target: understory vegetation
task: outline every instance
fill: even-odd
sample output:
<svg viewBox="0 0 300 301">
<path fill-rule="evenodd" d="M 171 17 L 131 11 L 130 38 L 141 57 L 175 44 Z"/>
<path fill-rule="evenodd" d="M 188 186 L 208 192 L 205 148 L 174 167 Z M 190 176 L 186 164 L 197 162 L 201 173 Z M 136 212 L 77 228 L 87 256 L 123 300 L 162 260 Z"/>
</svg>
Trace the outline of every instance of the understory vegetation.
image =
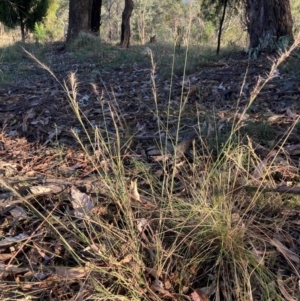
<svg viewBox="0 0 300 301">
<path fill-rule="evenodd" d="M 83 33 L 67 48 L 62 41 L 16 42 L 10 40 L 0 48 L 0 125 L 0 300 L 189 300 L 193 301 L 224 300 L 299 300 L 300 233 L 299 228 L 299 156 L 300 152 L 299 55 L 300 36 L 295 36 L 294 44 L 290 48 L 267 55 L 263 53 L 255 60 L 251 59 L 240 44 L 230 43 L 230 37 L 218 57 L 215 53 L 215 45 L 188 43 L 194 38 L 187 35 L 186 44 L 166 40 L 163 27 L 145 35 L 157 34 L 158 43 L 141 43 L 141 33 L 129 49 L 119 49 L 113 42 Z M 44 32 L 41 26 L 35 31 L 42 36 Z M 141 0 L 139 7 L 149 2 Z M 188 33 L 193 34 L 191 22 Z"/>
</svg>

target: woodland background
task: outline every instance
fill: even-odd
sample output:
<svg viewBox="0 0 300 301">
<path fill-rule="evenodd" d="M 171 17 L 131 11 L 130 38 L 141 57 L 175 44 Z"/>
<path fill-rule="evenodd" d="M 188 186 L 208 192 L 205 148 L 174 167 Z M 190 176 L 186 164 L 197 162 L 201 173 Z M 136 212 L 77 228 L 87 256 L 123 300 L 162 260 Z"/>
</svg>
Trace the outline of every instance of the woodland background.
<svg viewBox="0 0 300 301">
<path fill-rule="evenodd" d="M 136 0 L 134 3 L 134 8 L 131 19 L 131 43 L 138 45 L 142 45 L 149 41 L 154 34 L 160 43 L 167 43 L 171 44 L 176 43 L 178 47 L 185 46 L 189 43 L 191 45 L 212 46 L 217 45 L 217 39 L 222 11 L 222 1 L 196 0 L 192 2 L 192 11 L 188 4 L 180 0 L 166 0 L 162 1 L 154 0 Z M 46 18 L 35 26 L 33 33 L 29 33 L 28 38 L 37 39 L 41 43 L 52 41 L 63 40 L 66 38 L 68 28 L 69 8 L 69 1 L 65 0 L 50 0 Z M 242 1 L 229 1 L 228 4 L 222 31 L 222 48 L 226 47 L 233 50 L 240 47 L 246 49 L 248 44 L 244 10 Z M 118 43 L 121 35 L 121 22 L 124 5 L 124 0 L 102 0 L 100 36 L 102 40 L 112 43 Z M 290 1 L 292 14 L 294 23 L 294 32 L 298 32 L 300 25 L 300 1 L 294 0 Z M 0 39 L 15 41 L 19 40 L 19 29 L 14 30 Z M 2 26 L 2 34 L 9 31 Z M 191 27 L 187 26 L 191 21 Z"/>
</svg>

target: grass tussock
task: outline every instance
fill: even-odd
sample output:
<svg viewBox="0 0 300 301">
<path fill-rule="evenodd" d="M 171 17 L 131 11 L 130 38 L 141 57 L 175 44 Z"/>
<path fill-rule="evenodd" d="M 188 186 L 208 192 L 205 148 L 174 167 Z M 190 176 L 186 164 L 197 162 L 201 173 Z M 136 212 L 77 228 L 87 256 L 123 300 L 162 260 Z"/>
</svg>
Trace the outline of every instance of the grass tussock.
<svg viewBox="0 0 300 301">
<path fill-rule="evenodd" d="M 134 130 L 130 129 L 116 101 L 103 99 L 95 84 L 94 89 L 99 105 L 101 126 L 95 126 L 79 104 L 78 82 L 75 74 L 71 73 L 66 82 L 61 82 L 49 68 L 28 53 L 31 57 L 57 81 L 66 94 L 82 130 L 73 129 L 72 133 L 83 151 L 85 160 L 91 167 L 92 172 L 83 179 L 84 186 L 72 185 L 67 197 L 58 195 L 54 200 L 37 198 L 30 200 L 1 178 L 1 184 L 12 191 L 26 206 L 27 214 L 25 227 L 31 235 L 21 240 L 5 266 L 0 263 L 1 273 L 0 296 L 2 300 L 28 299 L 51 300 L 247 300 L 296 300 L 299 257 L 296 251 L 299 247 L 293 235 L 296 225 L 292 213 L 288 211 L 292 197 L 283 198 L 281 192 L 276 189 L 277 177 L 284 177 L 277 160 L 281 150 L 293 127 L 297 124 L 296 120 L 279 144 L 275 145 L 271 156 L 262 159 L 257 152 L 257 147 L 244 131 L 243 118 L 267 83 L 272 79 L 277 68 L 299 44 L 298 38 L 292 47 L 281 55 L 273 64 L 269 74 L 254 87 L 248 103 L 232 125 L 226 139 L 215 149 L 211 148 L 212 141 L 202 133 L 202 121 L 198 118 L 188 131 L 196 131 L 188 149 L 182 151 L 181 122 L 187 100 L 182 93 L 176 116 L 177 123 L 171 123 L 170 113 L 172 109 L 171 101 L 164 110 L 167 119 L 161 120 L 161 108 L 155 92 L 155 51 L 150 53 L 155 107 L 152 111 L 159 139 L 155 142 L 164 160 L 155 160 L 140 150 Z M 77 48 L 87 44 L 87 37 L 80 37 L 72 47 Z M 19 268 L 31 265 L 24 275 Z M 34 262 L 34 257 L 42 257 L 44 262 Z M 88 44 L 99 43 L 89 36 Z M 142 54 L 136 54 L 141 60 L 145 59 Z M 134 55 L 133 50 L 123 55 Z M 36 236 L 40 237 L 40 244 L 35 240 Z M 261 135 L 264 129 L 257 129 Z"/>
</svg>

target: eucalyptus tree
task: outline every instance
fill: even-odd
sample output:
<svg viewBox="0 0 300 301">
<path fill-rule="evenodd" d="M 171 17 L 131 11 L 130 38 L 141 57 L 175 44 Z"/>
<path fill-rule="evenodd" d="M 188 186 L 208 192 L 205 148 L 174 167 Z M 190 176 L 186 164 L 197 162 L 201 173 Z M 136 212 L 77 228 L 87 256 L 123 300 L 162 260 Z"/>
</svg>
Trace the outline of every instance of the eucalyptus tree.
<svg viewBox="0 0 300 301">
<path fill-rule="evenodd" d="M 68 43 L 78 36 L 80 32 L 91 33 L 89 32 L 99 33 L 99 30 L 101 22 L 101 12 L 102 0 L 70 0 L 69 5 L 69 21 L 67 37 L 67 43 Z"/>
<path fill-rule="evenodd" d="M 217 50 L 216 49 L 217 54 L 219 54 L 221 42 L 222 35 L 222 31 L 226 14 L 229 9 L 238 12 L 238 9 L 241 3 L 241 1 L 237 0 L 203 0 L 201 6 L 204 11 L 204 15 L 207 19 L 212 20 L 219 23 L 218 25 L 218 29 Z"/>
<path fill-rule="evenodd" d="M 171 1 L 161 1 L 162 3 L 161 5 L 163 17 L 163 22 L 164 26 L 168 28 L 172 36 L 174 42 L 179 48 L 182 44 L 186 44 L 187 40 L 188 30 L 188 5 L 181 0 L 175 0 Z"/>
<path fill-rule="evenodd" d="M 0 1 L 0 21 L 6 26 L 10 28 L 14 28 L 20 26 L 22 38 L 23 43 L 25 40 L 27 31 L 33 31 L 36 23 L 42 21 L 46 15 L 49 4 L 49 0 L 11 0 L 9 1 Z"/>
<path fill-rule="evenodd" d="M 125 4 L 124 9 L 122 15 L 121 34 L 121 42 L 120 44 L 122 48 L 128 48 L 130 43 L 131 32 L 130 19 L 134 8 L 134 4 L 133 0 L 125 0 Z"/>
<path fill-rule="evenodd" d="M 265 49 L 272 49 L 272 50 L 280 44 L 284 44 L 285 42 L 293 40 L 293 21 L 291 13 L 290 0 L 245 0 L 241 1 L 237 0 L 202 0 L 202 8 L 205 15 L 211 18 L 219 17 L 219 25 L 218 40 L 217 53 L 219 53 L 221 40 L 222 29 L 227 9 L 238 9 L 241 4 L 244 4 L 245 14 L 245 21 L 249 38 L 249 49 L 254 49 L 258 50 Z"/>
<path fill-rule="evenodd" d="M 71 42 L 72 40 L 78 36 L 80 32 L 84 32 L 88 33 L 90 31 L 91 17 L 92 0 L 70 0 L 69 5 L 69 21 L 67 37 L 67 43 Z"/>
<path fill-rule="evenodd" d="M 249 33 L 250 43 L 249 47 L 253 49 L 255 48 L 264 49 L 262 48 L 270 49 L 279 44 L 282 39 L 291 42 L 293 39 L 293 21 L 291 11 L 290 0 L 267 0 L 269 1 L 261 0 L 244 0 L 246 9 L 246 18 L 248 33 Z"/>
<path fill-rule="evenodd" d="M 99 34 L 101 23 L 101 16 L 102 0 L 92 0 L 91 15 L 91 22 L 90 26 L 91 32 L 97 35 Z"/>
<path fill-rule="evenodd" d="M 153 9 L 152 10 L 153 0 L 143 1 L 145 0 L 135 0 L 135 7 L 133 17 L 133 23 L 137 33 L 137 39 L 143 44 L 145 43 L 147 34 L 147 33 L 152 30 L 148 28 L 152 26 L 150 24 L 155 25 L 150 21 L 152 21 Z"/>
</svg>

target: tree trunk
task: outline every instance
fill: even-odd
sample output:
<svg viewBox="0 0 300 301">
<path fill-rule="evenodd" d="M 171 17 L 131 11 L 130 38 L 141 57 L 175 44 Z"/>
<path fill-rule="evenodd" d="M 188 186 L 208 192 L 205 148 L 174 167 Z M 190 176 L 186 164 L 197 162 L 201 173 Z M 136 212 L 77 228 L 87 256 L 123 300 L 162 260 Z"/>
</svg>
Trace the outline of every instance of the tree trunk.
<svg viewBox="0 0 300 301">
<path fill-rule="evenodd" d="M 91 32 L 95 34 L 95 35 L 99 35 L 101 23 L 101 14 L 102 0 L 92 0 L 92 4 L 91 19 Z"/>
<path fill-rule="evenodd" d="M 92 1 L 94 0 L 70 0 L 69 5 L 69 23 L 67 37 L 67 43 L 68 43 L 78 36 L 81 31 L 86 32 L 90 32 L 91 22 L 91 15 Z"/>
<path fill-rule="evenodd" d="M 108 14 L 108 29 L 109 27 L 108 33 L 108 37 L 111 41 L 112 39 L 112 28 L 111 21 L 112 23 L 111 18 L 111 13 L 109 9 Z"/>
<path fill-rule="evenodd" d="M 147 10 L 147 1 L 142 1 L 141 5 L 140 6 L 136 12 L 136 16 L 138 32 L 139 38 L 142 44 L 144 45 L 146 41 L 145 33 L 145 29 L 146 25 L 145 18 Z"/>
<path fill-rule="evenodd" d="M 4 24 L 0 22 L 0 36 L 4 35 L 5 29 L 4 28 Z"/>
<path fill-rule="evenodd" d="M 125 0 L 125 6 L 122 15 L 121 34 L 121 47 L 124 48 L 128 48 L 130 43 L 130 38 L 131 34 L 130 27 L 130 20 L 131 16 L 134 6 L 133 0 Z"/>
<path fill-rule="evenodd" d="M 222 31 L 224 21 L 226 13 L 227 6 L 228 2 L 228 0 L 225 0 L 223 4 L 223 11 L 220 21 L 218 36 L 217 48 L 216 52 L 218 56 L 219 54 L 221 41 Z"/>
<path fill-rule="evenodd" d="M 292 30 L 293 26 L 293 22 L 291 14 L 290 1 L 288 0 L 245 0 L 246 4 L 246 16 L 248 31 L 250 39 L 250 48 L 262 47 L 263 45 L 270 46 L 269 43 L 274 43 L 278 42 L 279 38 L 284 36 L 293 41 L 293 35 Z"/>
<path fill-rule="evenodd" d="M 22 42 L 25 43 L 25 34 L 26 36 L 25 31 L 25 24 L 22 12 L 19 14 L 20 24 L 21 32 Z"/>
</svg>

